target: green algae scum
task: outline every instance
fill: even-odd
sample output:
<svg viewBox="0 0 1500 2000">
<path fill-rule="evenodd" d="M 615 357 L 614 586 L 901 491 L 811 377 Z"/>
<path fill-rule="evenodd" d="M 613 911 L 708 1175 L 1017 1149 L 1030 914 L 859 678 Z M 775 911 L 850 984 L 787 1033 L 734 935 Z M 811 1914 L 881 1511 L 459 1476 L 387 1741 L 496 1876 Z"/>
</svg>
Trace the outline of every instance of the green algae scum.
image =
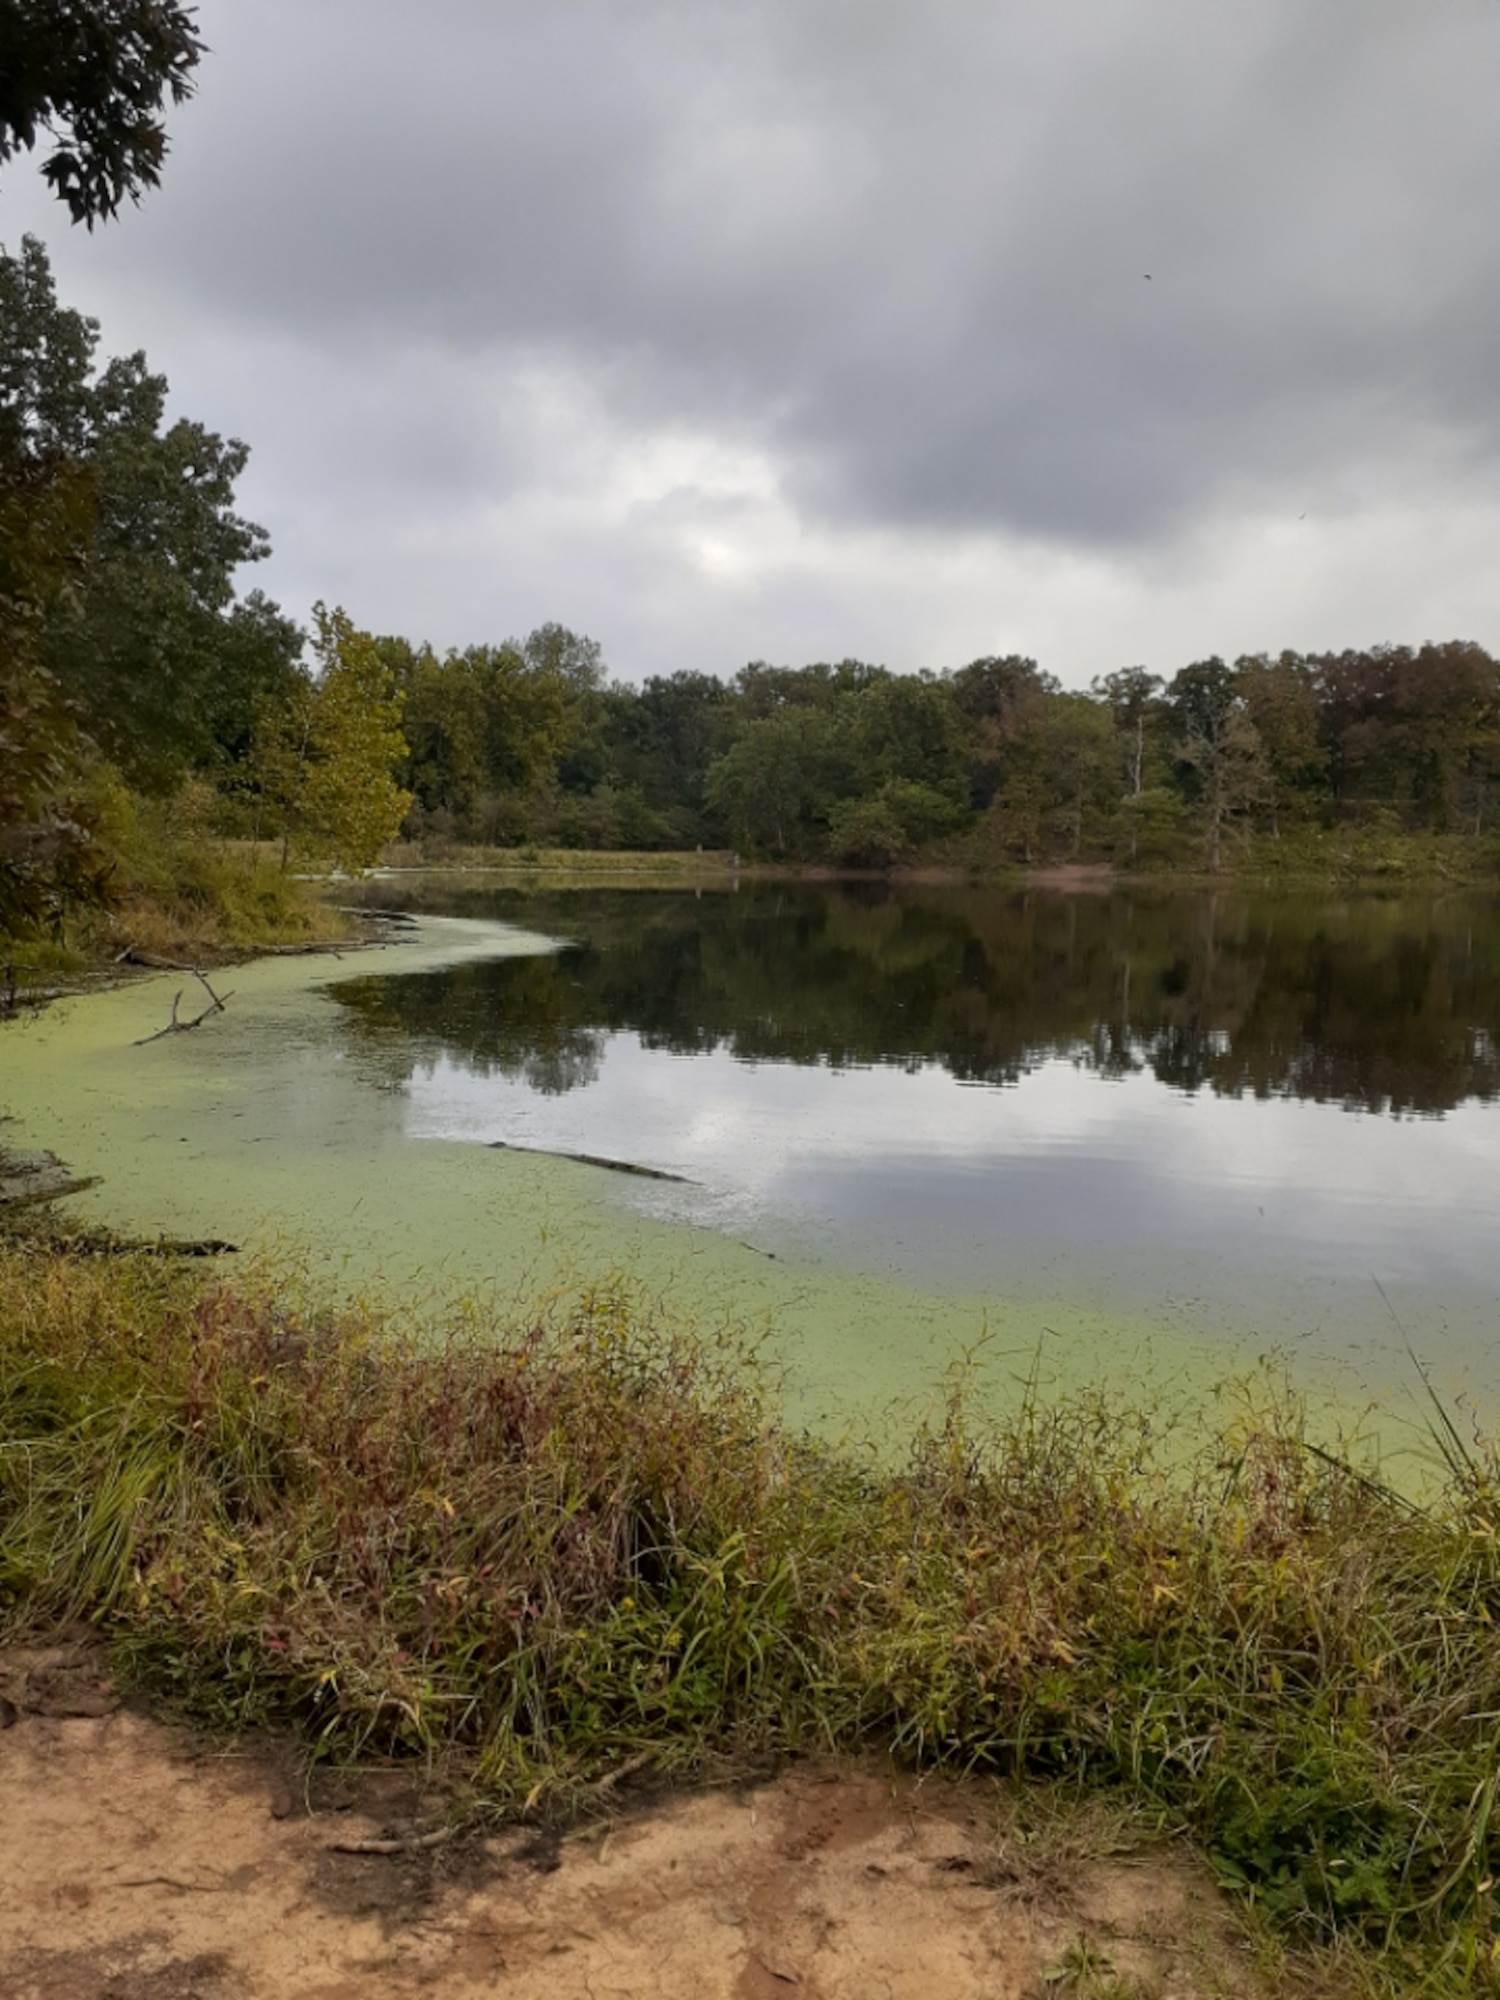
<svg viewBox="0 0 1500 2000">
<path fill-rule="evenodd" d="M 1252 1356 L 1165 1329 L 1142 1310 L 1116 1310 L 1057 1290 L 1016 1300 L 993 1292 L 939 1290 L 753 1242 L 621 1200 L 618 1177 L 572 1160 L 411 1135 L 404 1092 L 394 1083 L 377 1040 L 349 1036 L 327 988 L 377 971 L 384 977 L 552 951 L 549 939 L 496 923 L 432 917 L 415 940 L 345 957 L 264 959 L 214 976 L 229 1005 L 200 1031 L 139 1046 L 168 1021 L 173 995 L 193 981 L 169 972 L 101 994 L 65 1000 L 0 1032 L 0 1090 L 12 1145 L 52 1148 L 101 1184 L 68 1206 L 73 1219 L 133 1236 L 225 1240 L 303 1267 L 334 1296 L 379 1289 L 414 1304 L 472 1302 L 502 1313 L 617 1275 L 701 1326 L 733 1324 L 771 1343 L 795 1415 L 829 1432 L 883 1427 L 892 1408 L 930 1401 L 956 1358 L 982 1344 L 994 1396 L 1012 1399 L 1036 1373 L 1057 1386 L 1107 1376 L 1152 1392 L 1199 1393 Z"/>
</svg>

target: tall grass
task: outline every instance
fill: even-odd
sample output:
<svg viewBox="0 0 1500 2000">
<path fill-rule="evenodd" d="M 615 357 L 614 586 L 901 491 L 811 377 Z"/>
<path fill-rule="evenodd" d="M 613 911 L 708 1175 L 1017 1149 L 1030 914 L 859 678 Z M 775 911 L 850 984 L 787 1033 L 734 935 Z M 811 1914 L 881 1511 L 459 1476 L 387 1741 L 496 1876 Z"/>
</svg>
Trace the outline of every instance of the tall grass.
<svg viewBox="0 0 1500 2000">
<path fill-rule="evenodd" d="M 919 1764 L 1030 1773 L 1128 1792 L 1196 1831 L 1219 1871 L 1295 1940 L 1352 1940 L 1432 1991 L 1466 1992 L 1495 1979 L 1491 1885 L 1500 1860 L 1500 1473 L 1491 1454 L 1448 1433 L 1441 1491 L 1419 1508 L 1310 1442 L 1291 1403 L 1241 1413 L 1190 1465 L 1159 1463 L 1148 1422 L 1098 1397 L 1028 1405 L 1006 1422 L 979 1423 L 956 1394 L 895 1470 L 788 1434 L 749 1361 L 642 1320 L 610 1289 L 551 1321 L 408 1341 L 359 1307 L 334 1315 L 294 1309 L 272 1289 L 210 1284 L 151 1259 L 79 1259 L 20 1244 L 0 1249 L 0 1618 L 17 1627 L 69 1615 L 99 1622 L 131 1674 L 217 1724 L 291 1723 L 317 1752 L 438 1756 L 500 1808 L 568 1800 L 636 1757 L 689 1772 L 720 1756 L 876 1745 Z"/>
<path fill-rule="evenodd" d="M 217 796 L 203 780 L 188 780 L 171 799 L 149 799 L 129 791 L 110 766 L 100 766 L 90 775 L 90 812 L 100 850 L 108 857 L 108 909 L 81 922 L 79 942 L 86 951 L 119 950 L 122 946 L 173 958 L 211 959 L 280 945 L 332 941 L 348 935 L 349 923 L 280 868 L 275 849 L 219 837 Z"/>
</svg>

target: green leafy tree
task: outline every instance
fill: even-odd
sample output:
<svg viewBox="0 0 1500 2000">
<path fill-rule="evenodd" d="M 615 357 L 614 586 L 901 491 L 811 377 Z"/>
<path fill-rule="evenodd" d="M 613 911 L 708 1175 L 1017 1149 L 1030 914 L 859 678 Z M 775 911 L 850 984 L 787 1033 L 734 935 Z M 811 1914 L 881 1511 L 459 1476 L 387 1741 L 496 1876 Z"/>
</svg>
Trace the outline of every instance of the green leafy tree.
<svg viewBox="0 0 1500 2000">
<path fill-rule="evenodd" d="M 1124 852 L 1133 867 L 1139 858 L 1141 833 L 1148 814 L 1141 802 L 1155 775 L 1152 766 L 1162 760 L 1152 755 L 1161 731 L 1163 708 L 1161 700 L 1162 678 L 1138 664 L 1096 679 L 1092 685 L 1093 697 L 1108 709 L 1115 733 L 1121 786 L 1121 810 L 1117 817 L 1124 836 Z"/>
<path fill-rule="evenodd" d="M 710 809 L 720 815 L 737 843 L 751 850 L 783 856 L 808 852 L 833 805 L 850 793 L 848 745 L 830 709 L 787 707 L 744 723 L 727 752 L 709 769 L 704 793 Z"/>
<path fill-rule="evenodd" d="M 637 798 L 640 809 L 625 816 L 632 821 L 631 844 L 683 846 L 718 841 L 724 832 L 705 802 L 707 771 L 732 741 L 736 718 L 733 691 L 727 682 L 706 673 L 683 671 L 668 677 L 651 677 L 639 688 L 618 685 L 605 692 L 603 738 L 609 768 L 625 799 Z"/>
<path fill-rule="evenodd" d="M 254 738 L 258 710 L 264 703 L 290 699 L 304 678 L 301 662 L 307 635 L 262 592 L 255 590 L 229 608 L 215 632 L 212 672 L 206 684 L 203 720 L 212 749 L 212 767 L 231 786 Z"/>
<path fill-rule="evenodd" d="M 1168 688 L 1168 704 L 1177 732 L 1174 750 L 1189 802 L 1196 810 L 1203 834 L 1208 870 L 1216 874 L 1221 867 L 1224 838 L 1231 828 L 1246 823 L 1270 798 L 1270 782 L 1263 743 L 1238 688 L 1234 672 L 1217 656 L 1181 669 Z"/>
<path fill-rule="evenodd" d="M 248 458 L 246 447 L 187 420 L 164 424 L 167 384 L 138 353 L 95 370 L 98 323 L 59 305 L 44 247 L 28 236 L 16 257 L 0 251 L 0 461 L 13 481 L 66 480 L 73 494 L 66 589 L 43 592 L 35 652 L 73 706 L 80 729 L 142 789 L 170 793 L 189 766 L 212 761 L 217 721 L 242 729 L 258 689 L 243 686 L 226 719 L 221 698 L 224 685 L 262 662 L 270 691 L 285 678 L 284 645 L 246 646 L 247 628 L 232 619 L 235 571 L 267 553 L 265 533 L 234 512 L 234 484 Z M 248 620 L 267 639 L 271 608 L 262 599 Z"/>
<path fill-rule="evenodd" d="M 0 459 L 0 932 L 11 936 L 58 928 L 71 907 L 100 899 L 102 863 L 77 804 L 85 752 L 75 711 L 41 657 L 40 636 L 50 609 L 69 586 L 72 560 L 89 497 L 83 481 L 67 462 L 22 456 Z"/>
<path fill-rule="evenodd" d="M 412 800 L 393 775 L 408 753 L 401 729 L 402 694 L 375 638 L 356 628 L 343 609 L 330 610 L 321 602 L 314 607 L 314 649 L 319 676 L 265 716 L 257 760 L 264 794 L 281 813 L 283 868 L 293 856 L 358 873 L 372 865 L 401 826 Z"/>
<path fill-rule="evenodd" d="M 978 658 L 948 676 L 968 743 L 968 779 L 971 803 L 979 812 L 995 807 L 990 824 L 1001 831 L 1024 821 L 1028 829 L 1040 827 L 1041 790 L 1028 768 L 1030 730 L 1045 696 L 1058 688 L 1055 678 L 1041 671 L 1034 659 L 1015 655 Z M 1021 836 L 1028 851 L 1033 839 L 1031 831 Z M 1008 797 L 995 805 L 1002 790 Z"/>
<path fill-rule="evenodd" d="M 962 818 L 967 804 L 966 746 L 962 722 L 949 684 L 928 675 L 880 673 L 848 699 L 856 764 L 854 781 L 861 793 L 868 793 L 890 780 L 902 780 L 948 800 L 951 824 Z"/>
<path fill-rule="evenodd" d="M 192 73 L 205 49 L 196 32 L 196 10 L 172 0 L 5 0 L 0 6 L 0 164 L 35 148 L 44 133 L 56 142 L 41 171 L 78 223 L 114 217 L 124 199 L 139 200 L 144 189 L 157 187 L 168 144 L 160 113 L 167 99 L 178 105 L 193 93 Z"/>
<path fill-rule="evenodd" d="M 57 928 L 71 906 L 96 897 L 99 875 L 89 833 L 76 805 L 86 750 L 77 710 L 47 661 L 45 640 L 51 622 L 72 607 L 93 517 L 93 487 L 87 471 L 70 451 L 79 385 L 87 373 L 89 328 L 79 315 L 57 312 L 42 246 L 27 238 L 20 260 L 0 254 L 0 931 L 13 935 Z"/>
<path fill-rule="evenodd" d="M 835 803 L 829 813 L 829 847 L 837 859 L 858 865 L 884 868 L 914 857 L 926 844 L 955 832 L 965 820 L 965 810 L 947 793 L 908 778 L 894 777 L 885 779 L 874 792 Z"/>
<path fill-rule="evenodd" d="M 1235 685 L 1264 750 L 1266 803 L 1273 837 L 1279 837 L 1284 820 L 1311 817 L 1323 793 L 1328 759 L 1319 736 L 1315 680 L 1309 663 L 1292 651 L 1283 651 L 1275 660 L 1265 655 L 1243 656 L 1235 662 Z"/>
<path fill-rule="evenodd" d="M 1037 710 L 1035 726 L 1035 754 L 1046 779 L 1048 846 L 1078 858 L 1088 837 L 1103 833 L 1112 821 L 1115 804 L 1116 733 L 1110 711 L 1083 694 L 1060 692 L 1048 694 Z"/>
<path fill-rule="evenodd" d="M 402 731 L 409 749 L 400 780 L 415 798 L 414 820 L 450 830 L 469 817 L 486 781 L 484 684 L 473 654 L 440 659 L 429 645 L 415 647 L 402 639 L 378 639 L 377 646 L 403 695 Z"/>
<path fill-rule="evenodd" d="M 236 568 L 268 553 L 264 532 L 234 513 L 234 485 L 248 458 L 248 448 L 184 418 L 163 429 L 167 385 L 138 355 L 108 363 L 91 396 L 90 430 L 84 455 L 94 490 L 95 514 L 76 593 L 47 629 L 46 651 L 54 670 L 77 702 L 86 730 L 132 781 L 147 791 L 171 790 L 186 767 L 211 755 L 213 706 Z"/>
</svg>

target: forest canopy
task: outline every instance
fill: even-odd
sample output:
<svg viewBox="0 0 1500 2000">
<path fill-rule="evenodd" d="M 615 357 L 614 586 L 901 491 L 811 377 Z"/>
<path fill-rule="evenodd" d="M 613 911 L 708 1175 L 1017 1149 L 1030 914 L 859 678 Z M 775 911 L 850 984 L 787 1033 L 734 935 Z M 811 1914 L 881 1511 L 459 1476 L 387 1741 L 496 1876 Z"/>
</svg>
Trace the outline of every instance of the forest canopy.
<svg viewBox="0 0 1500 2000">
<path fill-rule="evenodd" d="M 1259 844 L 1342 829 L 1485 840 L 1500 796 L 1500 664 L 1471 640 L 1197 659 L 1167 674 L 1137 663 L 1070 691 L 1032 658 L 1007 653 L 911 674 L 852 659 L 793 667 L 753 660 L 730 678 L 688 670 L 630 685 L 610 679 L 599 644 L 559 623 L 442 652 L 417 639 L 364 632 L 343 609 L 318 607 L 316 639 L 242 577 L 269 552 L 268 536 L 235 506 L 249 448 L 167 408 L 168 384 L 140 352 L 101 360 L 99 325 L 58 301 L 45 248 L 28 236 L 14 255 L 0 249 L 0 932 L 56 927 L 70 908 L 107 897 L 108 856 L 96 836 L 110 785 L 163 801 L 195 787 L 195 824 L 225 837 L 276 843 L 282 864 L 368 866 L 400 829 L 435 855 L 459 845 L 735 850 L 752 859 L 881 870 L 925 859 L 972 867 L 1087 859 L 1134 869 L 1222 869 Z"/>
</svg>

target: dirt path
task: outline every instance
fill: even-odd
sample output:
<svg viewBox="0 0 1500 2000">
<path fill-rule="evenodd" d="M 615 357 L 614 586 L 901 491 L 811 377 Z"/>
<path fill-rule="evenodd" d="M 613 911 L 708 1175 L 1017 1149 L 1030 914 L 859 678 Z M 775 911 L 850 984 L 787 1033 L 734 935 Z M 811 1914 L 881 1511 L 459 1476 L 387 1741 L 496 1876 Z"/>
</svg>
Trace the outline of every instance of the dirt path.
<svg viewBox="0 0 1500 2000">
<path fill-rule="evenodd" d="M 876 1769 L 803 1768 L 753 1792 L 682 1797 L 579 1839 L 550 1844 L 526 1832 L 386 1856 L 335 1848 L 421 1822 L 424 1800 L 393 1778 L 342 1795 L 335 1780 L 308 1797 L 266 1753 L 214 1754 L 113 1703 L 81 1655 L 0 1656 L 0 1992 L 9 2000 L 446 2000 L 634 2000 L 1024 2000 L 1073 1993 L 1109 2000 L 1247 2000 L 1255 1991 L 1212 1890 L 1194 1866 L 1174 1854 L 1103 1861 L 1069 1855 L 1066 1839 L 1023 1846 L 1003 1835 L 998 1788 L 895 1780 Z"/>
</svg>

